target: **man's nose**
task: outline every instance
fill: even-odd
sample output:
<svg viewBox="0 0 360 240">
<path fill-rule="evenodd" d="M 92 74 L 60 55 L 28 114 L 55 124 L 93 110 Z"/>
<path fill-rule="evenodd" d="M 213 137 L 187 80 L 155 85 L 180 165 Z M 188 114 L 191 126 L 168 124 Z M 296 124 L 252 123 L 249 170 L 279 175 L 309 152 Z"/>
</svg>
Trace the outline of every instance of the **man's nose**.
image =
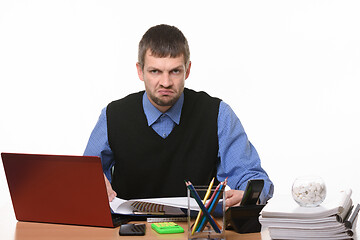
<svg viewBox="0 0 360 240">
<path fill-rule="evenodd" d="M 166 88 L 170 87 L 172 85 L 172 81 L 169 73 L 164 73 L 161 77 L 160 81 L 160 85 Z"/>
</svg>

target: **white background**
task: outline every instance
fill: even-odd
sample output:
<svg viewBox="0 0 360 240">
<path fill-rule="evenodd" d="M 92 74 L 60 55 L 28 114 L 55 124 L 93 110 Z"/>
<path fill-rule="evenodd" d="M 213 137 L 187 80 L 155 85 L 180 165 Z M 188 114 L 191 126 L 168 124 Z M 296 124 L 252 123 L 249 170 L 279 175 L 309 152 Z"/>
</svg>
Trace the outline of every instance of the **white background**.
<svg viewBox="0 0 360 240">
<path fill-rule="evenodd" d="M 232 1 L 144 1 L 96 1 L 82 0 L 60 1 L 46 0 L 18 1 L 0 0 L 0 152 L 19 152 L 82 155 L 88 139 L 102 109 L 109 102 L 133 92 L 143 90 L 143 83 L 138 79 L 135 66 L 137 59 L 137 45 L 144 32 L 153 25 L 165 23 L 179 27 L 188 39 L 191 51 L 192 71 L 185 85 L 221 98 L 231 106 L 239 117 L 251 141 L 258 150 L 264 167 L 275 184 L 275 193 L 288 193 L 296 176 L 307 174 L 316 174 L 322 177 L 329 188 L 342 187 L 352 187 L 355 196 L 360 194 L 359 180 L 360 118 L 360 30 L 360 2 L 341 0 L 312 0 L 292 1 L 288 0 Z M 4 172 L 0 168 L 0 205 L 8 205 L 10 200 Z"/>
</svg>

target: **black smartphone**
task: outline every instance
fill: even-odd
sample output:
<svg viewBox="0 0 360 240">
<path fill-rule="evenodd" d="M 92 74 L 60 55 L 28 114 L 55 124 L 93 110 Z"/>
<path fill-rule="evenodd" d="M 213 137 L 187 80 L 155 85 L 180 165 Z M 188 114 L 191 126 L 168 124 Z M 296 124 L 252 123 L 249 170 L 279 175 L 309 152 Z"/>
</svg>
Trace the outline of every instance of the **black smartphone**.
<svg viewBox="0 0 360 240">
<path fill-rule="evenodd" d="M 241 206 L 256 205 L 258 201 L 264 185 L 264 180 L 262 179 L 251 179 L 250 181 L 249 179 L 240 205 Z"/>
<path fill-rule="evenodd" d="M 119 234 L 122 236 L 141 236 L 145 235 L 146 227 L 146 225 L 144 224 L 124 224 L 120 226 Z"/>
</svg>

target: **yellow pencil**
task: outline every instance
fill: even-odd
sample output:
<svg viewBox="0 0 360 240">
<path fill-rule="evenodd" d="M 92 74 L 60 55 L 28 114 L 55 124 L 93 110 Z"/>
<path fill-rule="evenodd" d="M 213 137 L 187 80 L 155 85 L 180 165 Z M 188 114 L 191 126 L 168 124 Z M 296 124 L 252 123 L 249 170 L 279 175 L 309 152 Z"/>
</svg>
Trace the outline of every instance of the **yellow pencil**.
<svg viewBox="0 0 360 240">
<path fill-rule="evenodd" d="M 211 181 L 204 198 L 203 201 L 204 205 L 205 203 L 209 197 L 210 196 L 212 187 L 214 182 L 214 178 L 213 177 L 212 181 Z M 193 235 L 199 222 L 202 211 L 200 210 L 198 214 L 192 230 L 191 235 Z"/>
</svg>

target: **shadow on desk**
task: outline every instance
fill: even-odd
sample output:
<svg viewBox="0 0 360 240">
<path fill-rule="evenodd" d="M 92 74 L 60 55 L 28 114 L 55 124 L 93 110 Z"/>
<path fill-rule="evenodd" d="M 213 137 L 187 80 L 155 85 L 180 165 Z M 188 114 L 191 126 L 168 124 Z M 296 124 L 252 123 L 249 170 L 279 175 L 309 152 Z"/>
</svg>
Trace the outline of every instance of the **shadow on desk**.
<svg viewBox="0 0 360 240">
<path fill-rule="evenodd" d="M 69 240 L 74 239 L 85 239 L 89 240 L 96 239 L 119 239 L 119 233 L 118 235 L 119 228 L 105 228 L 91 227 L 71 225 L 53 224 L 29 222 L 22 222 L 20 221 L 16 223 L 15 235 L 14 240 L 28 240 L 35 239 L 39 240 L 44 239 L 44 240 L 67 239 Z"/>
</svg>

